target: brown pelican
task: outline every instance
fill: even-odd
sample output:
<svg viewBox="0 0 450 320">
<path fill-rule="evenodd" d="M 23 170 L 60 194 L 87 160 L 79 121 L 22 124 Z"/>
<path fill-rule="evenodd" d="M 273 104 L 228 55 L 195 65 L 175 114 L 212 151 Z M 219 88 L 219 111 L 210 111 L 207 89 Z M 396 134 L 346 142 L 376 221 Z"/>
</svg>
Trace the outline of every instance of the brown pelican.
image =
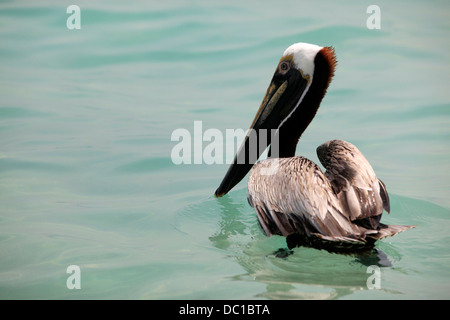
<svg viewBox="0 0 450 320">
<path fill-rule="evenodd" d="M 247 196 L 249 204 L 255 209 L 258 221 L 266 236 L 281 235 L 286 237 L 289 249 L 298 246 L 307 246 L 336 251 L 356 250 L 371 247 L 376 240 L 396 234 L 414 226 L 387 225 L 380 223 L 383 210 L 390 211 L 389 198 L 385 185 L 376 176 L 370 164 L 358 149 L 350 143 L 340 140 L 328 141 L 317 148 L 318 158 L 327 171 L 322 172 L 318 165 L 303 157 L 295 155 L 296 146 L 301 135 L 314 117 L 325 94 L 334 73 L 337 62 L 333 47 L 325 47 L 304 43 L 296 43 L 286 49 L 279 62 L 261 105 L 244 140 L 222 182 L 215 193 L 215 197 L 221 197 L 232 189 L 250 171 Z M 255 163 L 250 160 L 250 154 L 255 151 L 258 158 L 270 143 L 269 158 Z M 261 144 L 263 130 L 275 129 L 275 134 L 266 136 L 266 144 Z"/>
</svg>

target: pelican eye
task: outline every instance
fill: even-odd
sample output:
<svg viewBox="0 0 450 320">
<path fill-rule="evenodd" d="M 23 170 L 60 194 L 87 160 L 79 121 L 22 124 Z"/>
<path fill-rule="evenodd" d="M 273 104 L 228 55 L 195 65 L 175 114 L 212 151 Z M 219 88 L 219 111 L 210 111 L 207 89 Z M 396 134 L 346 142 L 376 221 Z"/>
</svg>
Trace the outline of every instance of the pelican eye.
<svg viewBox="0 0 450 320">
<path fill-rule="evenodd" d="M 284 62 L 281 62 L 279 67 L 280 71 L 284 73 L 288 71 L 290 68 L 290 63 L 286 61 L 282 61 Z"/>
</svg>

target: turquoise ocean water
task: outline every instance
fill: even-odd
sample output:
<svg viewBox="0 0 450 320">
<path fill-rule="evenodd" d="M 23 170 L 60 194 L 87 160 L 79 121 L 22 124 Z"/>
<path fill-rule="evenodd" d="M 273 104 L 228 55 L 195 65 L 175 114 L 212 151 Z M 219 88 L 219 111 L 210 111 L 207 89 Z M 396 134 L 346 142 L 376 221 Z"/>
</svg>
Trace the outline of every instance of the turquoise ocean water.
<svg viewBox="0 0 450 320">
<path fill-rule="evenodd" d="M 448 1 L 314 1 L 84 1 L 1 1 L 0 6 L 0 299 L 450 299 L 450 67 L 450 5 Z M 335 47 L 339 63 L 336 74 L 317 115 L 298 145 L 297 152 L 317 162 L 315 147 L 330 139 L 340 138 L 358 145 L 387 186 L 391 196 L 391 214 L 383 217 L 385 223 L 418 225 L 414 229 L 376 243 L 387 264 L 370 257 L 340 255 L 307 248 L 298 248 L 285 260 L 271 254 L 286 244 L 281 237 L 265 238 L 259 229 L 253 209 L 246 203 L 246 178 L 224 198 L 212 197 L 227 169 L 227 164 L 174 164 L 170 154 L 177 142 L 170 139 L 173 131 L 182 128 L 194 133 L 194 121 L 201 121 L 203 130 L 248 129 L 281 55 L 295 41 Z M 73 3 L 81 8 L 81 30 L 68 30 L 66 8 Z M 380 7 L 381 29 L 368 29 L 366 8 L 373 3 Z M 69 265 L 80 266 L 81 289 L 67 289 Z M 370 290 L 367 285 L 369 265 L 380 265 L 380 288 Z"/>
</svg>

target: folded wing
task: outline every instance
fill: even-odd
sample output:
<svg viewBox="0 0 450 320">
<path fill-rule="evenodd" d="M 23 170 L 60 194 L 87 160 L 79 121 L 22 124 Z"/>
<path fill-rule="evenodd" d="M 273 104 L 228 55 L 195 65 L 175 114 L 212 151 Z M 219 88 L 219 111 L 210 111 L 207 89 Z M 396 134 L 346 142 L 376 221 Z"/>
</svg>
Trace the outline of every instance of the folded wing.
<svg viewBox="0 0 450 320">
<path fill-rule="evenodd" d="M 294 157 L 290 158 L 268 159 L 256 164 L 250 174 L 248 186 L 248 202 L 256 211 L 259 223 L 266 235 L 270 236 L 276 234 L 286 236 L 295 236 L 300 244 L 317 246 L 317 242 L 341 241 L 361 244 L 365 243 L 363 234 L 366 230 L 350 222 L 340 209 L 340 204 L 334 193 L 330 182 L 317 165 L 303 157 Z"/>
<path fill-rule="evenodd" d="M 390 211 L 389 198 L 386 188 L 383 182 L 376 177 L 375 173 L 370 164 L 360 151 L 352 144 L 348 142 L 340 140 L 333 140 L 325 143 L 317 148 L 317 153 L 320 161 L 326 170 L 325 175 L 329 180 L 339 200 L 342 209 L 352 222 L 370 229 L 377 229 L 384 209 L 388 212 Z"/>
</svg>

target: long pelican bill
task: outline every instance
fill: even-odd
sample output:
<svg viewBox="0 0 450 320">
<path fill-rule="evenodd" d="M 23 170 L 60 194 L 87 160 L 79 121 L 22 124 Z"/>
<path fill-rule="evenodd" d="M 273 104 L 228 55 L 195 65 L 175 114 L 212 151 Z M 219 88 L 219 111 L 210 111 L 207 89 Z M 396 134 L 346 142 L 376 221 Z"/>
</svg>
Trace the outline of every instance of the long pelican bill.
<svg viewBox="0 0 450 320">
<path fill-rule="evenodd" d="M 220 185 L 215 192 L 215 197 L 220 197 L 226 194 L 243 179 L 263 152 L 271 145 L 275 133 L 270 131 L 276 131 L 283 122 L 299 104 L 302 96 L 307 89 L 310 79 L 304 76 L 301 71 L 291 66 L 291 61 L 292 57 L 284 57 L 280 62 L 253 121 L 234 159 Z"/>
</svg>

